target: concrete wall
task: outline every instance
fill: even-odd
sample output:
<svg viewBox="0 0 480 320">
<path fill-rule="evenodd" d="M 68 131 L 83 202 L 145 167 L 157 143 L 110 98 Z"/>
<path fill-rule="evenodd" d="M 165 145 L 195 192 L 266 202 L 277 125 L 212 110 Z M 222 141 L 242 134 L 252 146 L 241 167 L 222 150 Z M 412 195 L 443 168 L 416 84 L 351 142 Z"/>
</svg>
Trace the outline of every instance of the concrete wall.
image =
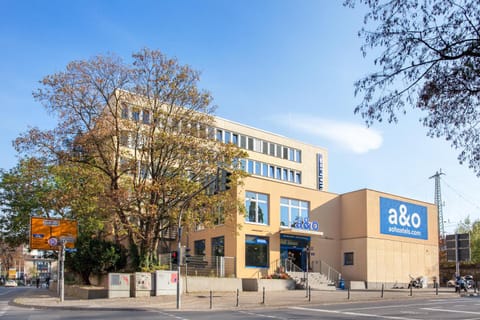
<svg viewBox="0 0 480 320">
<path fill-rule="evenodd" d="M 438 279 L 439 270 L 438 263 L 438 225 L 437 210 L 436 205 L 372 190 L 365 189 L 342 195 L 342 253 L 349 252 L 354 252 L 354 266 L 341 265 L 342 275 L 349 280 L 361 280 L 366 282 L 369 289 L 379 289 L 383 283 L 388 287 L 395 285 L 406 286 L 410 280 L 410 276 L 426 276 L 431 282 L 434 278 Z M 381 233 L 380 222 L 380 201 L 381 197 L 421 206 L 427 208 L 428 238 L 424 239 Z"/>
<path fill-rule="evenodd" d="M 238 278 L 224 278 L 202 277 L 192 277 L 182 277 L 181 282 L 183 290 L 187 292 L 204 292 L 208 291 L 221 292 L 226 292 L 230 291 L 235 292 L 238 288 L 238 290 L 242 291 L 242 280 Z"/>
<path fill-rule="evenodd" d="M 263 287 L 267 291 L 274 291 L 291 290 L 295 290 L 295 281 L 291 279 L 242 279 L 243 291 L 263 291 Z"/>
</svg>

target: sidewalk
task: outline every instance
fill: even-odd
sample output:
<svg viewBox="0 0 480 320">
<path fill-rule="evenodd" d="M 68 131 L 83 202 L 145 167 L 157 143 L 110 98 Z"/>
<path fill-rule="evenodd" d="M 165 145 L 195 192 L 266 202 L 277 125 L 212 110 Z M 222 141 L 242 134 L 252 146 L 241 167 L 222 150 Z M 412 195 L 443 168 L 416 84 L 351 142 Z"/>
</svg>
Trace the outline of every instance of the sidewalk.
<svg viewBox="0 0 480 320">
<path fill-rule="evenodd" d="M 278 291 L 266 291 L 264 297 L 262 292 L 239 292 L 237 304 L 237 292 L 212 292 L 182 294 L 180 302 L 180 309 L 184 311 L 233 310 L 244 310 L 248 309 L 314 305 L 340 303 L 350 303 L 366 301 L 415 299 L 439 299 L 458 298 L 459 294 L 453 292 L 453 288 L 440 288 L 437 295 L 434 289 L 414 289 L 411 297 L 409 289 L 399 289 L 385 290 L 382 298 L 380 290 L 356 290 L 348 292 L 347 290 L 323 291 L 312 291 L 309 298 L 305 290 Z M 67 297 L 61 302 L 54 292 L 42 289 L 28 291 L 24 296 L 16 298 L 14 302 L 18 306 L 40 308 L 58 308 L 75 310 L 84 309 L 135 310 L 150 310 L 154 309 L 161 310 L 176 310 L 176 296 L 162 296 L 130 298 L 95 299 L 85 300 Z M 466 295 L 477 295 L 472 292 Z"/>
</svg>

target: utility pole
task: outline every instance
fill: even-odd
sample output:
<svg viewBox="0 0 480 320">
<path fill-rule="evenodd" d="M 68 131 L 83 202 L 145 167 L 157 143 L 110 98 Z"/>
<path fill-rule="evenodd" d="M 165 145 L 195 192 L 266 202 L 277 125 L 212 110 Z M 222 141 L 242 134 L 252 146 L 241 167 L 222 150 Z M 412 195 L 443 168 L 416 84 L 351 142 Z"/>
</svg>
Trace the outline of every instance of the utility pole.
<svg viewBox="0 0 480 320">
<path fill-rule="evenodd" d="M 438 221 L 439 235 L 443 240 L 445 237 L 444 223 L 443 212 L 443 204 L 441 198 L 441 192 L 440 179 L 441 175 L 446 175 L 440 170 L 435 173 L 435 175 L 431 176 L 429 179 L 435 178 L 435 187 L 434 202 L 437 206 L 438 210 Z"/>
</svg>

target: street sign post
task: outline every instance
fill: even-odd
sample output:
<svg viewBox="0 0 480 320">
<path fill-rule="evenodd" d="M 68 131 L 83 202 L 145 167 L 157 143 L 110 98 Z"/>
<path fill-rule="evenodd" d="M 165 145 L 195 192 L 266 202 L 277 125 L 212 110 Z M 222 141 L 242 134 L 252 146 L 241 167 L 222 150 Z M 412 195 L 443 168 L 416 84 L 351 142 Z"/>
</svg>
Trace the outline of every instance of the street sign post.
<svg viewBox="0 0 480 320">
<path fill-rule="evenodd" d="M 465 261 L 470 261 L 470 236 L 467 232 L 463 234 L 446 235 L 445 241 L 446 239 L 447 257 L 447 261 L 456 263 L 456 275 L 459 276 L 460 274 L 459 266 L 460 262 Z"/>
<path fill-rule="evenodd" d="M 64 302 L 64 272 L 65 250 L 75 250 L 75 244 L 78 234 L 78 228 L 77 221 L 73 220 L 36 217 L 31 217 L 30 230 L 30 249 L 47 250 L 52 250 L 59 251 L 58 263 L 59 265 L 58 289 L 60 298 L 60 302 Z"/>
</svg>

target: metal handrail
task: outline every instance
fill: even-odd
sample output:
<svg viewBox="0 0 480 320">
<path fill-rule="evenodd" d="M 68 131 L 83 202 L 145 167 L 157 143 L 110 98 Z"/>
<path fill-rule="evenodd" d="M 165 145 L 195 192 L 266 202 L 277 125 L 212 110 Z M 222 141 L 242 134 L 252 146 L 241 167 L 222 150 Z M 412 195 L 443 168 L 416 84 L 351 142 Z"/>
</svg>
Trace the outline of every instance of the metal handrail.
<svg viewBox="0 0 480 320">
<path fill-rule="evenodd" d="M 341 273 L 335 269 L 325 262 L 324 261 L 320 261 L 320 273 L 321 273 L 326 276 L 329 283 L 336 284 L 341 278 Z"/>
</svg>

